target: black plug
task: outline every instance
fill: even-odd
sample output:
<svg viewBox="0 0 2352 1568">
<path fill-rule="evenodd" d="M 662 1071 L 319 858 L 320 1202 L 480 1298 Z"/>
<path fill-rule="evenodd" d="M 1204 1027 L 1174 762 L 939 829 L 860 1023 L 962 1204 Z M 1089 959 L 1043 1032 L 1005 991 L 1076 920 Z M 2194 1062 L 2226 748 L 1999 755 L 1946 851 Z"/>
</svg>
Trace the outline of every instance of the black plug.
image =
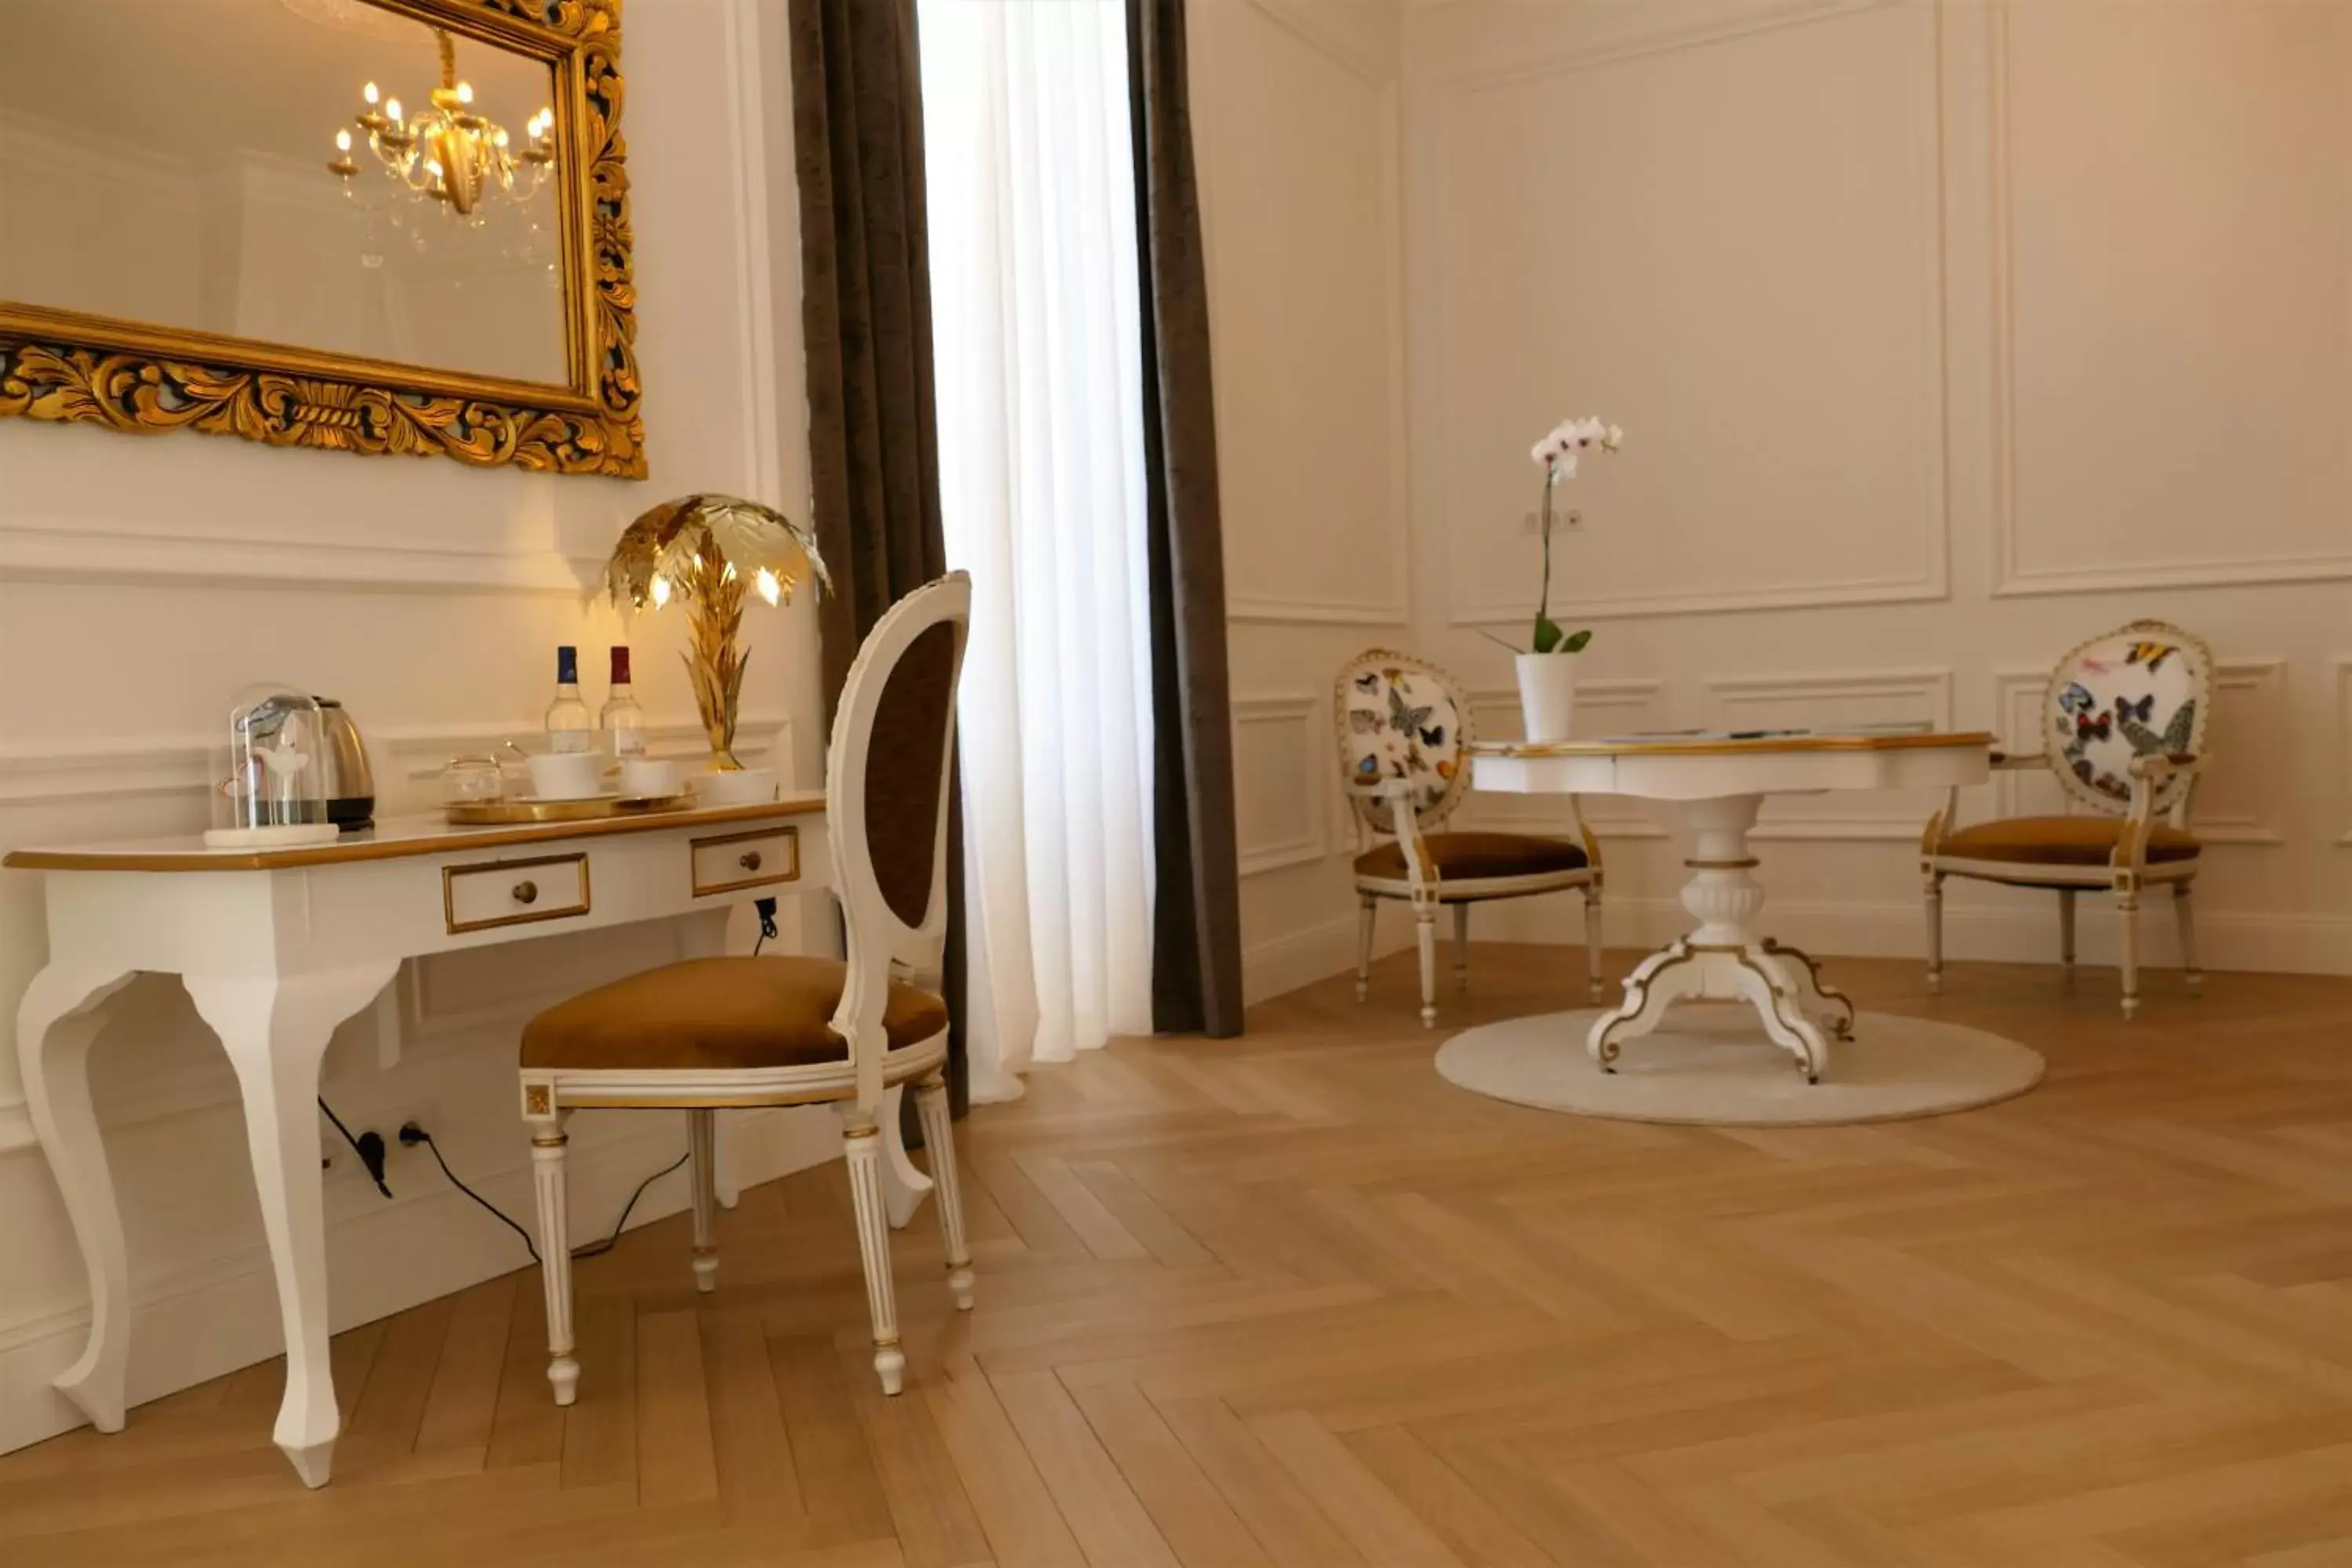
<svg viewBox="0 0 2352 1568">
<path fill-rule="evenodd" d="M 778 901 L 774 897 L 757 899 L 753 901 L 759 925 L 759 939 L 755 942 L 754 953 L 755 957 L 766 940 L 776 939 L 779 934 L 776 920 L 778 910 Z"/>
<path fill-rule="evenodd" d="M 353 1146 L 363 1166 L 383 1196 L 390 1198 L 393 1194 L 385 1180 L 387 1151 L 384 1142 L 378 1132 L 369 1130 L 362 1132 L 353 1141 Z"/>
<path fill-rule="evenodd" d="M 430 1136 L 414 1120 L 403 1122 L 397 1132 L 398 1141 L 405 1148 L 431 1142 Z"/>
</svg>

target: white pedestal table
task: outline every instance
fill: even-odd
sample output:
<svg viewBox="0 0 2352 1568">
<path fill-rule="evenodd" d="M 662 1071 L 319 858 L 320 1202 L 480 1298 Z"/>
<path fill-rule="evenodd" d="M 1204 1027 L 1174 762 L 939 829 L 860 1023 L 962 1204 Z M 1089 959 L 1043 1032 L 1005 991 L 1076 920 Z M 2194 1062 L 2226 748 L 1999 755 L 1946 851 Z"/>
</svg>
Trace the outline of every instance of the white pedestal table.
<svg viewBox="0 0 2352 1568">
<path fill-rule="evenodd" d="M 1743 1001 L 1755 1009 L 1766 1037 L 1788 1052 L 1811 1082 L 1830 1069 L 1832 1044 L 1852 1037 L 1854 1011 L 1850 1000 L 1824 982 L 1815 960 L 1758 931 L 1756 921 L 1766 900 L 1748 837 L 1766 795 L 1836 790 L 1947 788 L 1981 783 L 1989 777 L 1992 737 L 1984 733 L 1809 733 L 1654 736 L 1540 744 L 1500 742 L 1473 745 L 1474 788 L 1514 794 L 1612 794 L 1674 803 L 1692 840 L 1681 902 L 1698 925 L 1640 963 L 1624 982 L 1624 1001 L 1592 1023 L 1586 1046 L 1603 1070 L 1613 1071 L 1624 1045 L 1654 1030 L 1675 1003 L 1692 1000 Z"/>
</svg>

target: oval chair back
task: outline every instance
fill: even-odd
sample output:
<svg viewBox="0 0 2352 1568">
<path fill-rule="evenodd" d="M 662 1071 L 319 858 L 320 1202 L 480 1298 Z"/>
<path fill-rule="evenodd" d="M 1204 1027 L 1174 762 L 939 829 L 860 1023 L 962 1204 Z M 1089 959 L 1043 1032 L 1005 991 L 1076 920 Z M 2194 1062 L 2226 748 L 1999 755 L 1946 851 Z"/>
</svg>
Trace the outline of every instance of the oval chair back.
<svg viewBox="0 0 2352 1568">
<path fill-rule="evenodd" d="M 2140 619 L 2080 644 L 2062 658 L 2053 674 L 2043 702 L 2042 740 L 2060 784 L 2072 800 L 2103 815 L 2122 815 L 2131 808 L 2133 786 L 2130 769 L 2136 758 L 2153 753 L 2202 753 L 2211 705 L 2212 659 L 2208 647 L 2192 634 L 2167 622 Z M 2183 773 L 2162 781 L 2152 808 L 2162 816 L 2184 797 L 2194 778 Z"/>
<path fill-rule="evenodd" d="M 1458 682 L 1441 668 L 1419 657 L 1385 649 L 1368 649 L 1341 669 L 1334 688 L 1339 755 L 1351 805 L 1363 826 L 1378 836 L 1397 835 L 1392 797 L 1370 794 L 1368 787 L 1391 780 L 1407 780 L 1415 822 L 1426 828 L 1441 822 L 1457 807 L 1470 783 L 1465 751 L 1472 737 L 1469 705 Z"/>
<path fill-rule="evenodd" d="M 955 717 L 955 694 L 966 645 L 971 599 L 970 577 L 957 571 L 898 600 L 867 635 L 846 677 L 831 736 L 827 762 L 828 835 L 846 931 L 846 978 L 831 1026 L 850 1045 L 859 1108 L 870 1111 L 881 1105 L 887 1039 L 883 1022 L 894 959 L 919 965 L 931 960 L 946 924 L 946 878 L 943 873 Z"/>
</svg>

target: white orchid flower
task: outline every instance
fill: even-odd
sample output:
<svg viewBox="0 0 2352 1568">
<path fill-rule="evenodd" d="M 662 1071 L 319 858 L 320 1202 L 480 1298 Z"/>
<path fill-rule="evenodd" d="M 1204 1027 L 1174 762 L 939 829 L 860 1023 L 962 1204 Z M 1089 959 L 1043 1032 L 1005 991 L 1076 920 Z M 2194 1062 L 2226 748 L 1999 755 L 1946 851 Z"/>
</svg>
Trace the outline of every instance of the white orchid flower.
<svg viewBox="0 0 2352 1568">
<path fill-rule="evenodd" d="M 1625 434 L 1620 426 L 1611 425 L 1606 427 L 1600 443 L 1605 450 L 1613 452 L 1622 448 Z"/>
</svg>

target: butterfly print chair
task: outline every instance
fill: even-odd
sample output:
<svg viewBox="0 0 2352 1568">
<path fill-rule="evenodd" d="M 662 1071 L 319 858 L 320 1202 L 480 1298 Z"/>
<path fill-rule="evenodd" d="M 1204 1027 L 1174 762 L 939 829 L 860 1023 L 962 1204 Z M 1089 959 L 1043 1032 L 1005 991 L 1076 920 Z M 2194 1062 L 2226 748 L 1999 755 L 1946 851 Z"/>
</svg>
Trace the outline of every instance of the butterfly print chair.
<svg viewBox="0 0 2352 1568">
<path fill-rule="evenodd" d="M 2083 644 L 2065 656 L 2053 674 L 2042 710 L 2040 752 L 1993 758 L 1996 770 L 2052 769 L 2069 798 L 2088 814 L 2003 818 L 1960 828 L 1956 822 L 1957 790 L 1928 825 L 1922 842 L 1928 932 L 1928 987 L 1941 989 L 1941 883 L 1951 875 L 2056 891 L 2060 900 L 2062 963 L 2071 976 L 2075 958 L 2075 904 L 2082 889 L 2112 891 L 2121 921 L 2121 1005 L 2127 1019 L 2138 1007 L 2136 917 L 2144 889 L 2171 887 L 2187 985 L 2194 992 L 2202 983 L 2195 954 L 2190 894 L 2201 847 L 2184 826 L 2190 792 L 2204 763 L 2203 747 L 2211 699 L 2211 658 L 2206 645 L 2179 626 L 2140 620 Z"/>
<path fill-rule="evenodd" d="M 1436 918 L 1441 905 L 1454 909 L 1456 989 L 1467 988 L 1468 912 L 1475 902 L 1579 889 L 1584 900 L 1588 979 L 1593 999 L 1601 996 L 1600 904 L 1602 876 L 1599 846 L 1576 816 L 1577 840 L 1505 832 L 1441 831 L 1469 786 L 1470 710 L 1458 683 L 1436 666 L 1409 655 L 1376 649 L 1360 655 L 1340 672 L 1335 688 L 1340 762 L 1363 846 L 1352 867 L 1361 906 L 1357 994 L 1367 997 L 1377 910 L 1381 899 L 1409 902 L 1416 920 L 1424 1027 L 1435 1024 Z"/>
<path fill-rule="evenodd" d="M 924 962 L 945 930 L 946 783 L 971 588 L 958 572 L 905 595 L 873 626 L 845 678 L 828 748 L 826 834 L 846 935 L 847 959 L 734 956 L 690 960 L 643 972 L 581 994 L 532 1018 L 520 1039 L 520 1090 L 532 1142 L 554 1402 L 571 1405 L 582 1370 L 574 1356 L 564 1162 L 566 1120 L 575 1108 L 680 1109 L 688 1112 L 696 1287 L 715 1289 L 714 1109 L 831 1103 L 841 1118 L 878 1375 L 886 1395 L 900 1392 L 904 1370 L 880 1182 L 881 1118 L 891 1089 L 913 1083 L 944 1234 L 948 1285 L 960 1309 L 972 1306 L 972 1284 L 942 1074 L 950 1014 L 940 997 L 891 978 L 894 961 Z"/>
</svg>

